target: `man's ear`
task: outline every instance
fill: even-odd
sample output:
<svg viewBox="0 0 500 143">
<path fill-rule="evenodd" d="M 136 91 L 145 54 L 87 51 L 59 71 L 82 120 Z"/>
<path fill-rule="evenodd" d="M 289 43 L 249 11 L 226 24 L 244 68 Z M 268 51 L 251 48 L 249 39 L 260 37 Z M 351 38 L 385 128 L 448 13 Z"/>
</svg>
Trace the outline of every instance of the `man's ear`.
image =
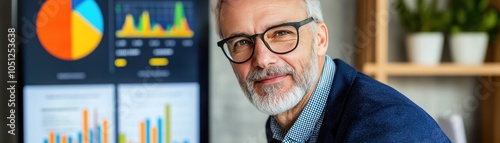
<svg viewBox="0 0 500 143">
<path fill-rule="evenodd" d="M 326 55 L 326 52 L 328 48 L 328 30 L 326 25 L 324 24 L 326 23 L 316 23 L 318 27 L 317 26 L 316 38 L 316 42 L 317 48 L 316 52 L 318 56 L 322 56 Z"/>
</svg>

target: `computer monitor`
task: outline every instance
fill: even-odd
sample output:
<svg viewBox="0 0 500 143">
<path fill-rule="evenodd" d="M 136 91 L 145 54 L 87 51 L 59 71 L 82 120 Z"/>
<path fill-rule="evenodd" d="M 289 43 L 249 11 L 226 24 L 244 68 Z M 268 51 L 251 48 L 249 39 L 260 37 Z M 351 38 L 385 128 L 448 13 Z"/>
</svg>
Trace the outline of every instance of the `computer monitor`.
<svg viewBox="0 0 500 143">
<path fill-rule="evenodd" d="M 22 87 L 22 142 L 31 143 L 174 143 L 208 142 L 208 27 L 209 9 L 208 0 L 39 0 L 35 1 L 19 0 L 19 20 L 18 21 L 21 40 L 20 49 L 22 73 L 21 81 Z"/>
</svg>

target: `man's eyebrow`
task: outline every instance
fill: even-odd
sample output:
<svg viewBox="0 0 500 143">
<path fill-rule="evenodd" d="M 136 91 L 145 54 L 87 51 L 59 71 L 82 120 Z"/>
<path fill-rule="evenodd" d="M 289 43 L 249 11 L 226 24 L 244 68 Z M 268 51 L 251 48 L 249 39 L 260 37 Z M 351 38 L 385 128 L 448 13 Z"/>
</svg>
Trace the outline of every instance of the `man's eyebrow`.
<svg viewBox="0 0 500 143">
<path fill-rule="evenodd" d="M 290 23 L 290 21 L 279 21 L 277 22 L 269 23 L 265 25 L 265 27 L 264 31 L 261 32 L 261 33 L 265 31 L 266 30 L 267 30 L 272 27 L 278 26 L 283 24 Z M 252 35 L 244 32 L 235 32 L 237 33 L 233 33 L 228 36 L 228 37 L 243 36 L 250 36 Z"/>
<path fill-rule="evenodd" d="M 277 22 L 269 23 L 265 25 L 265 30 L 268 30 L 269 28 L 281 25 L 288 23 L 290 23 L 290 21 L 279 21 Z"/>
<path fill-rule="evenodd" d="M 232 34 L 228 36 L 230 37 L 243 36 L 249 36 L 251 35 L 243 32 L 237 32 L 236 33 L 232 33 Z"/>
</svg>

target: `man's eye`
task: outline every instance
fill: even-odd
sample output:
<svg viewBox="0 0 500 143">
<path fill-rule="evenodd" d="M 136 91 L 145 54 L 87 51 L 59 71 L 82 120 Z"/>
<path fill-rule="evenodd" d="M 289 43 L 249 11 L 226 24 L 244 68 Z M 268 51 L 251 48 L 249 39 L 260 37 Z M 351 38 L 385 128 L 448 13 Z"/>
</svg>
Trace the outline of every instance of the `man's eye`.
<svg viewBox="0 0 500 143">
<path fill-rule="evenodd" d="M 292 32 L 283 30 L 281 31 L 277 31 L 275 32 L 275 36 L 284 36 L 289 34 Z"/>
<path fill-rule="evenodd" d="M 246 46 L 244 45 L 249 44 L 250 44 L 250 41 L 246 40 L 241 40 L 236 42 L 235 41 L 234 47 Z"/>
</svg>

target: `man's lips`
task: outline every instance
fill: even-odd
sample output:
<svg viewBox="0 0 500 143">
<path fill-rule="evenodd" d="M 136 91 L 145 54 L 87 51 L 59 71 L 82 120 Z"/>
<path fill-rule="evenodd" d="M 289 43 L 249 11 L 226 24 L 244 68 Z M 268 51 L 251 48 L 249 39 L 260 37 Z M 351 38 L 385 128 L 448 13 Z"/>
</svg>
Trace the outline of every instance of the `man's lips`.
<svg viewBox="0 0 500 143">
<path fill-rule="evenodd" d="M 268 84 L 275 83 L 280 81 L 288 75 L 284 74 L 282 75 L 268 76 L 260 79 L 255 81 L 257 82 L 255 83 L 262 84 Z"/>
</svg>

